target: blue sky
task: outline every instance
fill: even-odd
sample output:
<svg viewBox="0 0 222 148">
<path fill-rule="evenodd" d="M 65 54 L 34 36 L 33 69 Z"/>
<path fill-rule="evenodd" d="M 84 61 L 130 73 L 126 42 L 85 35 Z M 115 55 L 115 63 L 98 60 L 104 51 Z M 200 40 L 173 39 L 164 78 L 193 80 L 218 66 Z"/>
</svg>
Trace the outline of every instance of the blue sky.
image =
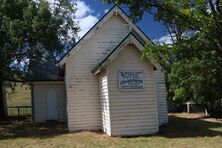
<svg viewBox="0 0 222 148">
<path fill-rule="evenodd" d="M 73 0 L 77 3 L 77 7 L 78 9 L 76 13 L 77 20 L 79 21 L 79 25 L 81 30 L 79 33 L 80 38 L 81 37 L 98 21 L 112 6 L 112 5 L 105 4 L 100 0 Z M 167 42 L 168 38 L 166 30 L 163 24 L 159 22 L 155 22 L 153 16 L 153 15 L 146 13 L 140 22 L 138 22 L 138 26 L 145 32 L 147 36 L 154 40 L 158 40 L 160 42 Z"/>
</svg>

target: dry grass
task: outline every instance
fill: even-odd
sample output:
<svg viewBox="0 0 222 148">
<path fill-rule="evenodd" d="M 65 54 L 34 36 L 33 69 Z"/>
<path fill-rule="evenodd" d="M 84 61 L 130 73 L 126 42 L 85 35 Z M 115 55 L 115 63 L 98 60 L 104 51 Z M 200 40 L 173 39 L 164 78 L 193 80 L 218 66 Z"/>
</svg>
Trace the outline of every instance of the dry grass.
<svg viewBox="0 0 222 148">
<path fill-rule="evenodd" d="M 69 133 L 63 124 L 32 124 L 29 122 L 24 120 L 15 122 L 10 121 L 6 122 L 2 122 L 0 126 L 0 148 L 9 147 L 65 147 L 76 147 L 91 148 L 104 147 L 137 148 L 148 147 L 146 148 L 155 147 L 162 147 L 195 148 L 193 147 L 206 148 L 210 147 L 221 148 L 222 146 L 222 121 L 216 119 L 210 118 L 206 118 L 199 114 L 183 114 L 170 114 L 170 122 L 168 126 L 161 128 L 161 131 L 155 135 L 134 137 L 128 138 L 114 137 L 110 137 L 102 133 L 90 132 L 83 132 Z"/>
<path fill-rule="evenodd" d="M 6 94 L 7 104 L 9 106 L 30 106 L 31 104 L 31 93 L 30 86 L 28 84 L 16 83 L 15 91 L 12 91 L 9 87 L 7 90 L 7 96 Z"/>
<path fill-rule="evenodd" d="M 7 89 L 7 96 L 6 94 L 7 105 L 8 107 L 23 106 L 31 106 L 31 93 L 30 86 L 28 84 L 16 83 L 16 86 L 14 92 L 12 89 L 8 88 Z M 20 108 L 20 115 L 31 115 L 31 108 Z M 17 116 L 18 114 L 17 108 L 8 108 L 8 115 L 11 116 Z"/>
</svg>

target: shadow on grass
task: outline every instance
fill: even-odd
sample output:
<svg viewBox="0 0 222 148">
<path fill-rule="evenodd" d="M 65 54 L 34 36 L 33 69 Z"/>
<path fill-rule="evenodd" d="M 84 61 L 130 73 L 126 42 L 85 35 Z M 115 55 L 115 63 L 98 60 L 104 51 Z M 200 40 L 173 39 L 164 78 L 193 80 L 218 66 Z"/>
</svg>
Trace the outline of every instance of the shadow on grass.
<svg viewBox="0 0 222 148">
<path fill-rule="evenodd" d="M 153 136 L 172 138 L 183 138 L 204 137 L 209 137 L 222 136 L 222 123 L 218 123 L 201 120 L 201 118 L 197 119 L 189 119 L 180 117 L 172 116 L 173 115 L 169 116 L 169 124 L 164 127 L 160 128 L 160 132 Z M 23 119 L 15 121 L 15 119 L 12 119 L 8 121 L 0 122 L 0 140 L 6 139 L 23 138 L 41 138 L 39 139 L 49 138 L 68 133 L 68 131 L 65 124 L 52 123 L 38 124 L 34 124 L 30 122 Z M 145 137 L 147 136 L 143 136 L 141 137 Z"/>
<path fill-rule="evenodd" d="M 161 128 L 159 133 L 158 136 L 161 136 L 169 138 L 180 138 L 199 137 L 209 137 L 222 136 L 222 123 L 219 123 L 202 120 L 200 120 L 204 118 L 190 119 L 186 118 L 178 117 L 172 115 L 170 116 L 169 117 L 169 124 Z"/>
<path fill-rule="evenodd" d="M 0 140 L 8 139 L 21 138 L 41 138 L 39 139 L 49 138 L 67 133 L 68 131 L 65 124 L 63 123 L 48 123 L 36 124 L 32 123 L 29 121 L 25 120 L 25 118 L 21 118 L 14 120 L 15 118 L 11 118 L 3 122 L 2 120 L 0 123 Z"/>
</svg>

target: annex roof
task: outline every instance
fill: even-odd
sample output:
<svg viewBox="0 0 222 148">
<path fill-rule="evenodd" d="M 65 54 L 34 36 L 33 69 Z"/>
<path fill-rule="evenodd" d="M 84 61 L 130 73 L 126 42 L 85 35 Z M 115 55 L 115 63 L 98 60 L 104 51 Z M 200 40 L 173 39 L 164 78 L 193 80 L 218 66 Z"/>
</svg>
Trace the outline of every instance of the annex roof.
<svg viewBox="0 0 222 148">
<path fill-rule="evenodd" d="M 44 60 L 30 60 L 27 73 L 26 74 L 26 81 L 30 82 L 41 81 L 63 81 L 64 79 L 63 69 L 61 69 L 58 65 L 53 62 L 51 62 Z"/>
</svg>

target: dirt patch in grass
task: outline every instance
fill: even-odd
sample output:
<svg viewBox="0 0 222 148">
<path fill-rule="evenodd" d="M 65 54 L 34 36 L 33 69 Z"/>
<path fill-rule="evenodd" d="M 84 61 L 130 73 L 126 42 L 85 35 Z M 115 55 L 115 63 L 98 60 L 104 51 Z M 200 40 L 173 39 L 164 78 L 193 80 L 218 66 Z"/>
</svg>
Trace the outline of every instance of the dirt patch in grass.
<svg viewBox="0 0 222 148">
<path fill-rule="evenodd" d="M 10 118 L 9 120 L 0 122 L 0 140 L 7 139 L 26 138 L 45 138 L 63 134 L 68 132 L 67 128 L 66 128 L 65 124 L 61 123 L 49 123 L 35 124 L 30 122 L 30 118 L 22 117 L 18 118 L 14 117 L 15 118 Z"/>
<path fill-rule="evenodd" d="M 85 148 L 92 147 L 119 147 L 124 148 L 147 147 L 170 147 L 187 148 L 200 147 L 198 148 L 207 147 L 215 147 L 222 148 L 222 124 L 221 120 L 216 119 L 212 118 L 207 118 L 200 114 L 187 114 L 169 114 L 169 124 L 161 128 L 159 133 L 154 135 L 133 137 L 129 138 L 115 137 L 110 137 L 100 132 L 77 132 L 71 133 L 67 131 L 66 124 L 56 124 L 52 123 L 44 124 L 34 124 L 29 122 L 29 119 L 24 120 L 17 120 L 13 119 L 0 123 L 0 148 L 7 147 L 81 147 Z"/>
<path fill-rule="evenodd" d="M 222 121 L 219 119 L 211 118 L 207 117 L 203 114 L 191 114 L 183 113 L 179 113 L 177 114 L 169 114 L 169 124 L 161 129 L 161 135 L 168 138 L 180 138 L 205 137 L 209 137 L 222 136 Z"/>
<path fill-rule="evenodd" d="M 207 116 L 203 113 L 189 113 L 191 114 L 183 113 L 169 113 L 170 118 L 171 116 L 180 118 L 189 119 L 196 119 L 209 122 L 218 123 L 222 123 L 222 118 L 212 118 L 208 116 Z"/>
</svg>

